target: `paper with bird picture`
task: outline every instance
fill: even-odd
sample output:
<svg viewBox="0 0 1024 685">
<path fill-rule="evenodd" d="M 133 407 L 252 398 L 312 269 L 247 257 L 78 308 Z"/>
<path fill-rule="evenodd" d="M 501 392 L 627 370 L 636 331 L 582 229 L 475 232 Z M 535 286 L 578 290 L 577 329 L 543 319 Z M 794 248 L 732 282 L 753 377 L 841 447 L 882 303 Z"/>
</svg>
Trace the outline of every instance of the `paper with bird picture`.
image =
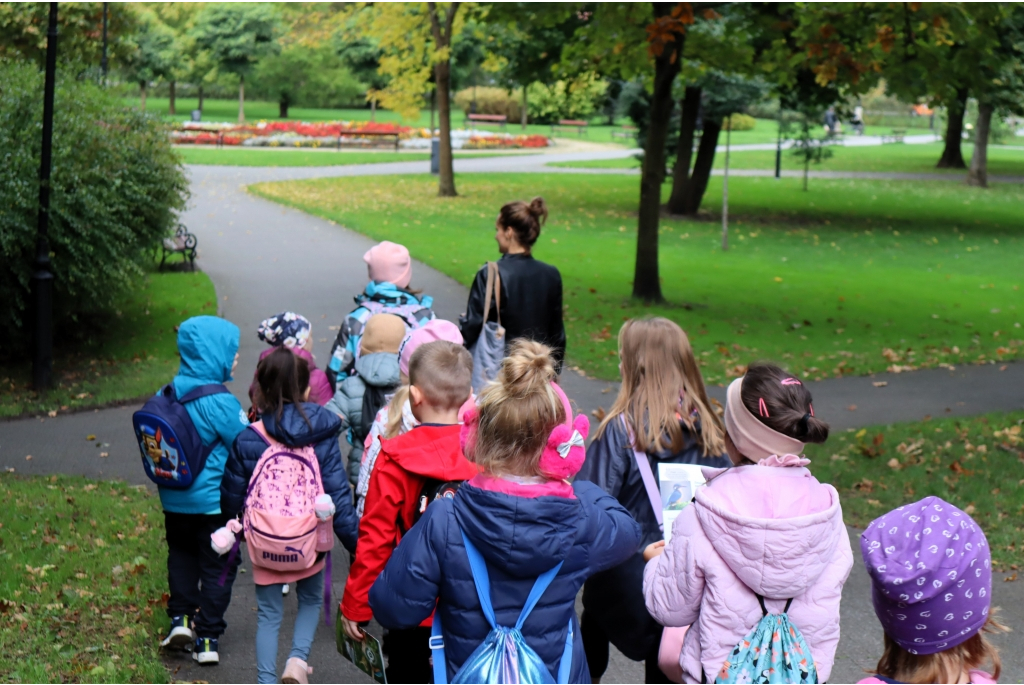
<svg viewBox="0 0 1024 685">
<path fill-rule="evenodd" d="M 658 468 L 659 486 L 663 509 L 664 536 L 667 543 L 671 540 L 672 526 L 675 520 L 684 509 L 691 504 L 698 489 L 707 483 L 700 466 L 689 464 L 659 463 Z"/>
</svg>

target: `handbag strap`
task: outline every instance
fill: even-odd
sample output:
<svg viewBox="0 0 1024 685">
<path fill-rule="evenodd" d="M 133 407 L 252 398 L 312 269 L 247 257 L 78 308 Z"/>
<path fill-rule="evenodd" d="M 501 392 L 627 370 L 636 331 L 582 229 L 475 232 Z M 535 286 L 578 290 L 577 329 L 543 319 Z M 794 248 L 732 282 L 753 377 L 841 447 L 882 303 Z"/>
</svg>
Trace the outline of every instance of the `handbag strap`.
<svg viewBox="0 0 1024 685">
<path fill-rule="evenodd" d="M 501 288 L 500 273 L 497 262 L 487 262 L 487 273 L 485 299 L 483 314 L 483 323 L 486 324 L 488 319 L 492 297 L 493 296 L 495 303 L 497 323 L 499 327 L 501 326 L 500 315 L 500 292 Z"/>
<path fill-rule="evenodd" d="M 633 434 L 623 413 L 619 415 L 627 436 L 635 461 L 643 482 L 660 530 L 664 532 L 663 515 L 663 507 L 661 495 L 646 453 L 636 449 Z"/>
</svg>

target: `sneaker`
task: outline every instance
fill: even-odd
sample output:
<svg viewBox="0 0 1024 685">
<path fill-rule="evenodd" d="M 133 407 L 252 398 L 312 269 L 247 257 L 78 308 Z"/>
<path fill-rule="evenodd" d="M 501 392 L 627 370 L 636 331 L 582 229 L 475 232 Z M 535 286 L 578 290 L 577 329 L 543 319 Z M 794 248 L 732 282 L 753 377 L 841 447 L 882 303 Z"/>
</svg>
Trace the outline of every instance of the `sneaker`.
<svg viewBox="0 0 1024 685">
<path fill-rule="evenodd" d="M 288 684 L 299 684 L 304 685 L 308 684 L 308 677 L 312 672 L 312 668 L 308 666 L 307 662 L 296 657 L 292 657 L 287 660 L 285 669 L 282 675 L 281 682 Z"/>
<path fill-rule="evenodd" d="M 194 660 L 201 665 L 214 665 L 219 664 L 218 643 L 218 639 L 214 638 L 197 638 L 195 641 L 192 654 Z"/>
<path fill-rule="evenodd" d="M 193 627 L 193 621 L 191 616 L 185 615 L 173 617 L 171 620 L 171 628 L 167 637 L 161 641 L 161 647 L 171 647 L 179 649 L 187 650 L 192 646 L 196 639 Z"/>
<path fill-rule="evenodd" d="M 282 594 L 283 596 L 287 596 L 289 594 L 290 588 L 289 584 L 285 583 L 282 587 Z"/>
</svg>

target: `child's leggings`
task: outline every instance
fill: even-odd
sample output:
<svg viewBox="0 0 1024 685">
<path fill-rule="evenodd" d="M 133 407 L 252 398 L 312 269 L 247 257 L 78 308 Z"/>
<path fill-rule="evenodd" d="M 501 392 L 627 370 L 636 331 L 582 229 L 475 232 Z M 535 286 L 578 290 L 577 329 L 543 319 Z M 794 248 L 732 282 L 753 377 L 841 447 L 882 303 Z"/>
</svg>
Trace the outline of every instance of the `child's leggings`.
<svg viewBox="0 0 1024 685">
<path fill-rule="evenodd" d="M 283 607 L 282 584 L 256 585 L 256 596 L 258 608 L 258 617 L 256 637 L 256 651 L 258 674 L 258 683 L 276 683 L 278 679 L 277 668 L 278 636 L 283 617 Z M 298 602 L 298 610 L 295 622 L 291 650 L 288 658 L 296 657 L 307 662 L 319 620 L 323 599 L 324 573 L 322 569 L 317 574 L 298 581 L 295 586 L 295 592 Z"/>
</svg>

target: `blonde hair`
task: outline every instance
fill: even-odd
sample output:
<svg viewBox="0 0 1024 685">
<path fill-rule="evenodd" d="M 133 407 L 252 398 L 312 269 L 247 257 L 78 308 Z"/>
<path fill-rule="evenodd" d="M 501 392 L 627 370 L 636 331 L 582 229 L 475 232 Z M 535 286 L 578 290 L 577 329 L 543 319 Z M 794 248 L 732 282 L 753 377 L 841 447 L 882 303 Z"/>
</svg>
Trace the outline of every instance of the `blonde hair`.
<svg viewBox="0 0 1024 685">
<path fill-rule="evenodd" d="M 438 340 L 422 345 L 413 353 L 409 363 L 409 385 L 417 387 L 424 395 L 429 404 L 439 409 L 458 409 L 468 398 L 472 391 L 472 376 L 473 362 L 471 354 L 462 345 L 443 340 Z"/>
<path fill-rule="evenodd" d="M 923 683 L 957 683 L 963 671 L 969 672 L 985 666 L 994 680 L 998 681 L 1001 671 L 1001 662 L 997 648 L 988 641 L 984 633 L 1007 632 L 1008 628 L 999 623 L 995 617 L 997 609 L 993 609 L 981 630 L 959 645 L 941 652 L 926 655 L 912 654 L 898 645 L 888 634 L 884 635 L 885 648 L 876 668 L 877 674 L 908 684 Z"/>
<path fill-rule="evenodd" d="M 387 419 L 383 437 L 389 439 L 396 437 L 401 434 L 403 423 L 403 415 L 404 407 L 409 398 L 409 385 L 408 378 L 402 374 L 401 379 L 402 383 L 393 396 L 389 404 Z"/>
<path fill-rule="evenodd" d="M 478 419 L 475 445 L 469 447 L 467 457 L 488 473 L 523 476 L 541 476 L 538 464 L 550 432 L 559 424 L 566 421 L 565 409 L 551 385 L 556 377 L 551 348 L 535 341 L 520 339 L 513 344 L 508 355 L 503 361 L 497 378 L 485 387 L 478 399 Z"/>
<path fill-rule="evenodd" d="M 695 433 L 694 409 L 699 418 L 703 452 L 715 457 L 724 453 L 724 429 L 720 418 L 711 405 L 689 341 L 684 331 L 675 323 L 665 318 L 630 319 L 620 329 L 618 341 L 622 375 L 622 383 L 616 400 L 596 432 L 596 437 L 600 437 L 609 423 L 624 415 L 634 435 L 634 448 L 644 452 L 657 452 L 668 448 L 678 452 L 685 445 L 680 421 Z M 667 435 L 670 444 L 664 443 Z"/>
</svg>

